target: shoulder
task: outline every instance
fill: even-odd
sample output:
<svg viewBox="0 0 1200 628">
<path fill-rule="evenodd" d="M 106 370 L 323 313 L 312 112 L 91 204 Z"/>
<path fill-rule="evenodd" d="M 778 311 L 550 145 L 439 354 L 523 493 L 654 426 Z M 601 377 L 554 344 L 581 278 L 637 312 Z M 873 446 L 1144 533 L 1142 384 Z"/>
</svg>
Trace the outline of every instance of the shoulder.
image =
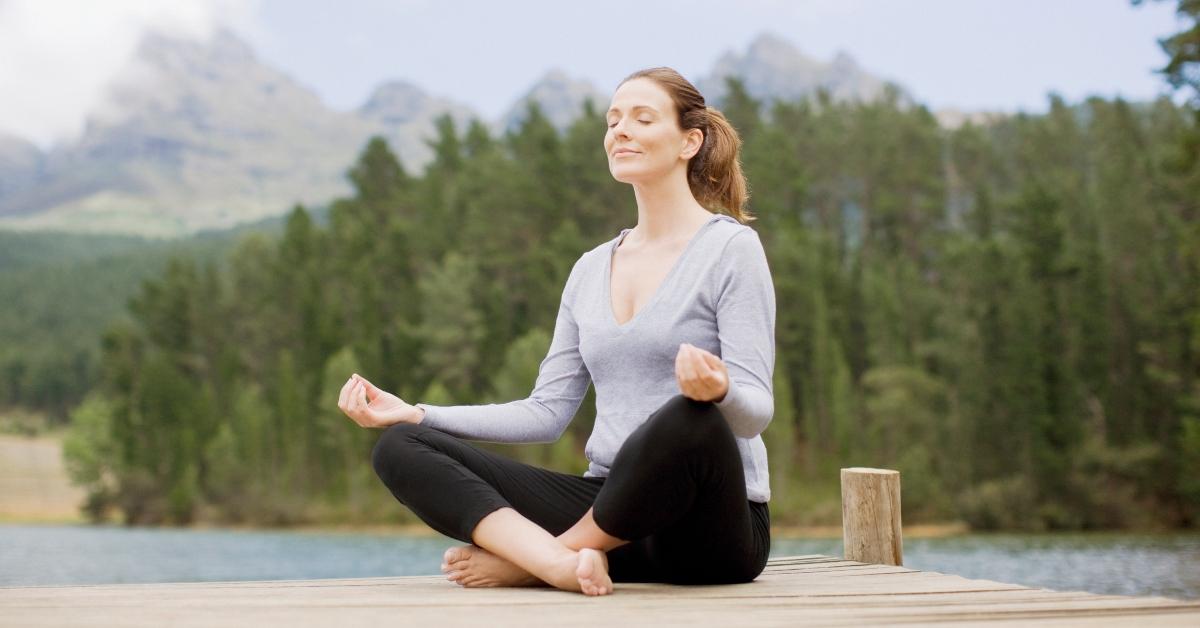
<svg viewBox="0 0 1200 628">
<path fill-rule="evenodd" d="M 568 290 L 586 276 L 597 276 L 601 271 L 606 260 L 605 256 L 611 253 L 612 248 L 620 234 L 596 245 L 582 254 L 574 263 L 570 271 L 566 286 Z"/>
<path fill-rule="evenodd" d="M 713 225 L 718 236 L 715 240 L 720 251 L 720 257 L 736 264 L 740 262 L 765 262 L 766 258 L 764 247 L 757 231 L 749 226 L 738 222 L 730 217 L 724 216 Z"/>
<path fill-rule="evenodd" d="M 596 245 L 592 248 L 584 252 L 576 261 L 572 270 L 572 273 L 583 271 L 596 266 L 603 266 L 606 260 L 606 255 L 610 255 L 613 246 L 620 235 L 619 234 L 611 238 Z"/>
<path fill-rule="evenodd" d="M 720 238 L 713 238 L 720 241 L 713 281 L 713 287 L 719 300 L 725 298 L 732 291 L 744 296 L 752 294 L 765 294 L 773 291 L 773 281 L 772 274 L 762 242 L 757 231 L 750 227 L 731 219 L 713 226 L 720 228 Z"/>
<path fill-rule="evenodd" d="M 621 236 L 621 232 L 610 238 L 597 244 L 588 251 L 584 252 L 577 263 L 591 262 L 597 259 L 603 262 L 603 255 L 607 252 L 611 252 L 612 248 Z"/>
</svg>

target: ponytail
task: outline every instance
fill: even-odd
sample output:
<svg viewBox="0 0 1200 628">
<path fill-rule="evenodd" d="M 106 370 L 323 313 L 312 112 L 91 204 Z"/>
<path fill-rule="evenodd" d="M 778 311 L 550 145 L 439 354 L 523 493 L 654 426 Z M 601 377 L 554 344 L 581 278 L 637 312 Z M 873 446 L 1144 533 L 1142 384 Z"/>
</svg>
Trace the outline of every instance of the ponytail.
<svg viewBox="0 0 1200 628">
<path fill-rule="evenodd" d="M 696 112 L 705 119 L 704 132 L 705 137 L 701 149 L 688 163 L 688 175 L 689 185 L 698 201 L 707 208 L 721 210 L 744 224 L 756 219 L 744 207 L 749 197 L 746 180 L 742 172 L 739 156 L 742 141 L 737 132 L 721 112 L 714 108 L 706 106 Z"/>
</svg>

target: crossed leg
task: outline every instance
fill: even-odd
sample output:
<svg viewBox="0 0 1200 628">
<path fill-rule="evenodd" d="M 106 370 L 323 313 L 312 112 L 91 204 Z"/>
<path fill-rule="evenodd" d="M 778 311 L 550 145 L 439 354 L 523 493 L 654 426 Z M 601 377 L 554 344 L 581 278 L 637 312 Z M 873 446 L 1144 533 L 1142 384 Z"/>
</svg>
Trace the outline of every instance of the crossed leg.
<svg viewBox="0 0 1200 628">
<path fill-rule="evenodd" d="M 675 396 L 628 438 L 613 465 L 611 486 L 598 478 L 581 478 L 526 465 L 480 449 L 441 432 L 421 425 L 393 426 L 384 432 L 372 455 L 376 471 L 394 495 L 437 531 L 474 544 L 447 550 L 443 567 L 450 579 L 466 586 L 525 586 L 543 584 L 600 596 L 613 590 L 605 553 L 630 542 L 608 533 L 595 522 L 593 502 L 602 506 L 610 530 L 628 529 L 630 538 L 648 535 L 688 517 L 690 507 L 713 481 L 736 488 L 721 502 L 705 501 L 709 510 L 745 507 L 744 486 L 737 451 L 727 425 L 713 405 Z M 646 495 L 672 495 L 669 504 L 643 502 Z M 714 469 L 707 458 L 720 458 L 724 467 Z M 657 483 L 657 489 L 646 492 L 633 487 Z M 687 537 L 685 524 L 677 537 Z M 657 544 L 669 549 L 670 541 Z"/>
<path fill-rule="evenodd" d="M 444 554 L 442 568 L 450 580 L 467 587 L 522 586 L 537 586 L 545 583 L 514 563 L 482 548 L 491 545 L 498 545 L 509 539 L 525 537 L 534 538 L 542 535 L 527 526 L 534 523 L 521 516 L 515 509 L 503 508 L 492 513 L 479 522 L 473 534 L 475 544 L 450 548 Z M 584 593 L 601 594 L 611 589 L 612 584 L 608 574 L 607 552 L 628 542 L 605 533 L 595 524 L 590 507 L 580 520 L 568 530 L 556 537 L 557 542 L 566 548 L 582 552 L 576 564 L 575 576 Z M 488 539 L 495 539 L 500 543 L 490 543 Z"/>
<path fill-rule="evenodd" d="M 399 424 L 384 430 L 371 455 L 376 472 L 397 499 L 438 532 L 473 545 L 448 549 L 443 567 L 451 579 L 465 586 L 526 586 L 544 584 L 593 595 L 611 592 L 605 551 L 622 543 L 621 539 L 605 538 L 586 514 L 604 479 L 569 475 L 514 461 L 424 425 Z"/>
</svg>

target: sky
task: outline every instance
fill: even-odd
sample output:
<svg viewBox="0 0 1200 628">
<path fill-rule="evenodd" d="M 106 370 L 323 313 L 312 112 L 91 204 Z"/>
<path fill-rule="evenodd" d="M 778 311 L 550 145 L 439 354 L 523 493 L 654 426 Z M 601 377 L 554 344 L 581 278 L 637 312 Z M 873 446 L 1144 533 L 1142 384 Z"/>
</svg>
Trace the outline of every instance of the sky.
<svg viewBox="0 0 1200 628">
<path fill-rule="evenodd" d="M 696 81 L 727 51 L 741 52 L 764 30 L 786 39 L 808 55 L 827 62 L 840 50 L 849 53 L 870 73 L 901 84 L 931 109 L 1041 112 L 1051 91 L 1074 103 L 1090 95 L 1144 100 L 1168 91 L 1163 79 L 1152 72 L 1167 61 L 1156 40 L 1181 29 L 1172 0 L 1133 7 L 1128 0 L 656 0 L 555 1 L 369 0 L 0 0 L 0 129 L 46 147 L 76 137 L 107 84 L 128 60 L 143 33 L 154 30 L 201 40 L 223 26 L 247 38 L 260 58 L 313 90 L 332 108 L 347 110 L 362 104 L 376 86 L 387 80 L 408 80 L 437 95 L 464 102 L 490 118 L 498 117 L 548 70 L 555 67 L 608 93 L 632 70 L 665 64 Z"/>
</svg>

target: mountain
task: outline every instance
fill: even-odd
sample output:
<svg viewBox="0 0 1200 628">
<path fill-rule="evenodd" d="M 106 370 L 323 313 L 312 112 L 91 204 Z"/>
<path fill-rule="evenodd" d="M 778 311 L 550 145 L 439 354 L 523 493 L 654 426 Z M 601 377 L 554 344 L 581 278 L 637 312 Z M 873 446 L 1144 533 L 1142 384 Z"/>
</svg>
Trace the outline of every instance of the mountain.
<svg viewBox="0 0 1200 628">
<path fill-rule="evenodd" d="M 43 156 L 41 151 L 32 143 L 17 137 L 0 133 L 0 198 L 17 194 L 28 188 L 37 180 L 42 163 Z"/>
<path fill-rule="evenodd" d="M 557 129 L 564 130 L 579 116 L 585 100 L 591 98 L 598 111 L 606 109 L 611 95 L 602 94 L 590 81 L 571 79 L 562 69 L 552 69 L 546 73 L 521 97 L 509 108 L 498 123 L 493 126 L 493 130 L 499 133 L 517 128 L 525 118 L 529 102 L 536 102 L 544 114 Z"/>
<path fill-rule="evenodd" d="M 295 202 L 318 203 L 347 190 L 337 175 L 351 160 L 370 127 L 352 116 L 328 110 L 313 93 L 279 72 L 258 63 L 249 47 L 226 31 L 205 44 L 153 36 L 144 39 L 132 63 L 116 80 L 101 107 L 89 118 L 80 141 L 48 154 L 38 186 L 0 199 L 0 213 L 10 225 L 25 227 L 65 227 L 75 231 L 129 231 L 151 235 L 175 235 L 209 227 L 222 227 L 279 213 Z"/>
<path fill-rule="evenodd" d="M 351 111 L 333 111 L 311 90 L 284 73 L 260 62 L 248 45 L 230 31 L 219 31 L 209 42 L 198 42 L 151 35 L 142 42 L 130 64 L 111 85 L 104 101 L 90 116 L 79 140 L 44 152 L 23 139 L 0 135 L 0 229 L 122 233 L 173 237 L 208 229 L 220 229 L 283 214 L 296 202 L 316 207 L 351 191 L 344 175 L 372 134 L 385 136 L 408 172 L 419 173 L 433 156 L 426 139 L 432 137 L 437 116 L 449 114 L 461 132 L 477 114 L 467 105 L 429 94 L 409 81 L 391 81 L 380 85 L 360 107 Z M 836 99 L 873 99 L 881 96 L 887 82 L 863 70 L 851 56 L 841 52 L 828 63 L 811 58 L 782 38 L 769 33 L 757 37 L 744 52 L 727 52 L 696 85 L 716 107 L 724 97 L 726 75 L 742 77 L 751 95 L 763 100 L 801 98 L 823 87 Z M 599 111 L 606 108 L 610 94 L 559 69 L 546 71 L 491 127 L 496 134 L 516 128 L 524 118 L 528 102 L 536 102 L 555 127 L 564 129 L 581 113 L 584 101 L 591 98 Z"/>
<path fill-rule="evenodd" d="M 876 100 L 883 95 L 885 81 L 868 73 L 847 53 L 841 51 L 827 64 L 806 55 L 788 41 L 771 33 L 764 33 L 752 41 L 745 53 L 727 52 L 718 59 L 709 75 L 697 81 L 696 85 L 710 105 L 722 102 L 727 92 L 725 78 L 731 76 L 741 78 L 751 96 L 766 103 L 773 99 L 796 100 L 812 95 L 819 89 L 826 89 L 836 101 L 856 100 L 865 101 Z"/>
<path fill-rule="evenodd" d="M 362 106 L 356 112 L 357 117 L 371 125 L 375 133 L 383 135 L 409 172 L 422 169 L 433 157 L 433 151 L 424 140 L 432 134 L 436 118 L 444 114 L 449 114 L 460 132 L 467 128 L 472 118 L 480 117 L 471 108 L 447 99 L 432 96 L 412 83 L 404 81 L 391 81 L 377 87 Z M 365 137 L 359 144 L 366 143 Z"/>
<path fill-rule="evenodd" d="M 151 36 L 142 42 L 131 64 L 114 81 L 103 104 L 89 118 L 80 140 L 52 151 L 37 162 L 23 145 L 0 140 L 0 226 L 21 229 L 61 229 L 78 232 L 133 233 L 156 236 L 177 236 L 205 229 L 219 229 L 283 213 L 295 203 L 320 204 L 351 191 L 343 174 L 372 134 L 386 135 L 406 165 L 428 161 L 429 150 L 420 137 L 440 112 L 448 111 L 465 121 L 468 108 L 428 97 L 416 89 L 385 84 L 359 112 L 337 112 L 324 105 L 313 91 L 258 61 L 248 45 L 226 30 L 206 43 Z M 28 176 L 36 162 L 37 177 Z"/>
</svg>

